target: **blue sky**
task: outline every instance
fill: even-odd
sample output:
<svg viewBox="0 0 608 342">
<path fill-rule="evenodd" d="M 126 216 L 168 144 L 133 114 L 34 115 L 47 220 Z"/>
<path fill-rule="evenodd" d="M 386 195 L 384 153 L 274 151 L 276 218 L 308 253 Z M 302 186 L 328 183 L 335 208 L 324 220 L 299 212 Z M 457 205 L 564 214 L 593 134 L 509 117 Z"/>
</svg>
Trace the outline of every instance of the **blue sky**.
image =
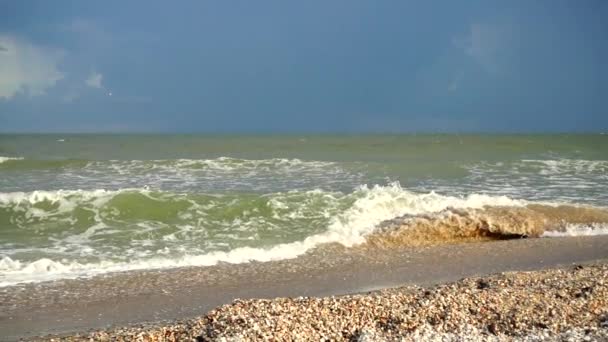
<svg viewBox="0 0 608 342">
<path fill-rule="evenodd" d="M 129 1 L 14 1 L 0 1 L 0 132 L 276 132 L 511 132 L 608 131 L 608 1 Z"/>
</svg>

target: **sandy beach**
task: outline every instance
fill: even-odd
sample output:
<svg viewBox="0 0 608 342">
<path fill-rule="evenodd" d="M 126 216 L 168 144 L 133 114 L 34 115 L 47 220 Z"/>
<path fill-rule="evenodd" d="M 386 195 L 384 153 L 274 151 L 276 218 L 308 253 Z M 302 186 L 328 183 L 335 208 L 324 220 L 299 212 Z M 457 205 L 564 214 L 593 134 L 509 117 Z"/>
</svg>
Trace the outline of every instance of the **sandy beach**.
<svg viewBox="0 0 608 342">
<path fill-rule="evenodd" d="M 0 288 L 0 331 L 5 340 L 24 338 L 39 340 L 62 337 L 66 340 L 133 340 L 181 340 L 199 337 L 211 340 L 234 336 L 247 340 L 273 337 L 281 340 L 332 337 L 339 340 L 378 335 L 378 339 L 411 338 L 436 334 L 480 334 L 491 337 L 520 336 L 545 332 L 553 336 L 574 329 L 591 329 L 600 336 L 605 336 L 601 321 L 608 310 L 606 303 L 608 269 L 605 262 L 608 257 L 608 236 L 520 239 L 513 240 L 392 249 L 364 250 L 331 245 L 292 260 L 154 271 L 124 272 L 86 279 L 65 280 Z M 492 311 L 468 311 L 472 300 L 481 300 L 480 294 Z M 549 308 L 555 308 L 552 320 L 517 322 L 546 315 Z M 510 271 L 549 270 L 540 272 L 494 275 L 482 281 L 478 277 Z M 475 288 L 480 281 L 490 284 L 485 292 Z M 586 290 L 577 303 L 570 296 Z M 512 324 L 505 320 L 509 312 L 517 320 Z M 447 308 L 453 313 L 442 317 L 438 312 Z M 572 265 L 595 264 L 581 269 Z M 361 294 L 387 288 L 397 289 Z M 425 317 L 432 320 L 425 323 L 419 320 Z M 476 301 L 476 310 L 484 306 Z"/>
</svg>

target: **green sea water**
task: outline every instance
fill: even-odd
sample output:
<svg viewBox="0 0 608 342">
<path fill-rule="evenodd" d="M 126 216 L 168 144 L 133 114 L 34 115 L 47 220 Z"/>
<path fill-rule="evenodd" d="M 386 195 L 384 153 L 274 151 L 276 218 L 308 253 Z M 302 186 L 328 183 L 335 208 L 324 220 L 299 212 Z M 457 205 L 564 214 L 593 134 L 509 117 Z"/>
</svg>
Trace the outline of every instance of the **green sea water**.
<svg viewBox="0 0 608 342">
<path fill-rule="evenodd" d="M 339 242 L 348 246 L 359 243 L 382 221 L 398 216 L 434 213 L 449 207 L 465 208 L 539 202 L 600 207 L 608 206 L 608 135 L 593 134 L 525 135 L 307 135 L 216 136 L 194 135 L 20 135 L 0 134 L 0 285 L 90 275 L 131 269 L 207 265 L 220 261 L 233 262 L 262 261 L 294 257 L 322 243 Z"/>
</svg>

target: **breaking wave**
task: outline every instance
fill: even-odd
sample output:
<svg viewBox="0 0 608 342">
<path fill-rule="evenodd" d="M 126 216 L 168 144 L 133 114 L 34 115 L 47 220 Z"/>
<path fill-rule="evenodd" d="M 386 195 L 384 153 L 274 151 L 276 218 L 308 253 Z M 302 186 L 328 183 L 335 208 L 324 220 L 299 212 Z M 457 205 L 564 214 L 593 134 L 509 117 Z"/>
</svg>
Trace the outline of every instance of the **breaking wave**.
<svg viewBox="0 0 608 342">
<path fill-rule="evenodd" d="M 0 179 L 0 188 L 15 191 L 32 191 L 38 189 L 60 190 L 51 187 L 66 185 L 73 189 L 121 189 L 127 187 L 139 188 L 146 186 L 150 188 L 186 192 L 251 191 L 260 191 L 267 192 L 281 190 L 329 188 L 351 189 L 355 186 L 363 183 L 363 175 L 357 167 L 350 168 L 352 163 L 345 166 L 340 163 L 325 161 L 277 158 L 267 159 L 242 159 L 226 157 L 209 159 L 130 160 L 88 160 L 76 159 L 46 160 L 24 159 L 0 164 L 0 171 L 5 171 L 4 179 Z"/>
<path fill-rule="evenodd" d="M 11 166 L 18 168 L 54 168 L 61 167 L 84 168 L 113 168 L 119 172 L 156 170 L 165 168 L 178 169 L 213 169 L 226 171 L 256 169 L 268 170 L 278 168 L 306 167 L 310 168 L 330 166 L 335 164 L 334 162 L 314 161 L 306 161 L 295 158 L 291 159 L 282 158 L 260 159 L 243 159 L 228 157 L 221 157 L 210 159 L 161 159 L 139 160 L 97 160 L 75 159 L 53 159 L 49 160 L 41 159 L 25 159 L 21 157 L 6 157 L 0 156 L 0 163 L 8 161 L 20 161 Z"/>
<path fill-rule="evenodd" d="M 147 189 L 46 191 L 0 193 L 0 223 L 13 233 L 37 243 L 36 248 L 0 240 L 0 286 L 65 278 L 71 278 L 130 270 L 213 265 L 219 262 L 237 263 L 295 258 L 322 244 L 339 243 L 347 247 L 360 246 L 389 247 L 519 237 L 556 236 L 560 234 L 571 234 L 607 231 L 608 212 L 601 208 L 536 204 L 503 196 L 474 194 L 464 197 L 446 196 L 435 193 L 415 193 L 403 188 L 396 182 L 385 186 L 361 186 L 348 193 L 318 190 L 277 192 L 265 194 L 200 194 L 153 191 Z"/>
<path fill-rule="evenodd" d="M 0 164 L 1 164 L 8 161 L 23 160 L 23 158 L 19 157 L 8 157 L 0 156 Z"/>
<path fill-rule="evenodd" d="M 576 203 L 583 203 L 593 205 L 605 205 L 608 201 L 608 161 L 604 160 L 569 159 L 525 159 L 521 160 L 502 161 L 492 162 L 484 161 L 461 165 L 468 173 L 461 183 L 450 180 L 432 179 L 426 185 L 438 191 L 448 192 L 453 190 L 494 194 L 527 199 L 532 201 Z"/>
<path fill-rule="evenodd" d="M 521 207 L 509 206 L 489 206 L 482 208 L 472 208 L 462 209 L 450 208 L 437 213 L 427 215 L 407 216 L 394 219 L 381 224 L 379 228 L 367 238 L 367 245 L 378 247 L 410 246 L 438 244 L 453 242 L 495 240 L 530 237 L 548 237 L 594 235 L 608 234 L 608 211 L 600 208 L 560 205 L 551 205 L 529 204 Z"/>
<path fill-rule="evenodd" d="M 561 175 L 571 173 L 593 173 L 604 174 L 608 172 L 608 161 L 604 160 L 594 160 L 572 159 L 551 159 L 547 160 L 527 159 L 523 159 L 522 163 L 531 167 L 534 167 L 538 169 L 540 174 L 545 175 Z"/>
</svg>

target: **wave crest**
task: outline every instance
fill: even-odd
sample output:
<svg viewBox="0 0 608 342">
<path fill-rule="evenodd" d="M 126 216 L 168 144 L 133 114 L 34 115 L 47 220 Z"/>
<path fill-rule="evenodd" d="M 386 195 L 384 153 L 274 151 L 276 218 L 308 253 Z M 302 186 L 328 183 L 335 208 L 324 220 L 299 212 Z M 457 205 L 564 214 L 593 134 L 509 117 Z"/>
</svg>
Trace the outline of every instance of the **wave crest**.
<svg viewBox="0 0 608 342">
<path fill-rule="evenodd" d="M 0 164 L 1 164 L 5 162 L 19 160 L 23 160 L 23 158 L 21 157 L 8 157 L 0 156 Z"/>
<path fill-rule="evenodd" d="M 556 236 L 593 235 L 608 231 L 608 211 L 600 208 L 563 205 L 556 206 L 536 204 L 529 204 L 523 207 L 501 206 L 461 209 L 449 208 L 440 212 L 428 215 L 409 216 L 401 217 L 385 222 L 372 234 L 367 237 L 366 244 L 369 246 L 386 248 L 398 246 L 413 246 L 438 244 L 456 242 L 507 239 L 529 237 Z"/>
<path fill-rule="evenodd" d="M 55 191 L 23 193 L 0 193 L 0 218 L 23 235 L 27 233 L 37 234 L 43 226 L 49 239 L 43 252 L 47 254 L 34 259 L 9 248 L 0 262 L 0 287 L 19 283 L 85 276 L 130 270 L 214 265 L 219 262 L 240 263 L 251 261 L 267 261 L 294 258 L 324 244 L 339 243 L 347 247 L 364 248 L 380 247 L 385 248 L 531 236 L 550 236 L 548 232 L 578 233 L 573 227 L 587 227 L 586 235 L 598 233 L 608 226 L 608 212 L 603 208 L 542 205 L 505 197 L 474 194 L 464 197 L 447 196 L 434 193 L 415 193 L 403 188 L 396 182 L 385 186 L 360 186 L 350 193 L 332 192 L 321 190 L 280 192 L 267 194 L 243 194 L 223 195 L 158 192 L 141 189 L 126 189 L 118 191 Z M 16 225 L 33 228 L 24 230 Z M 72 227 L 69 235 L 65 227 Z"/>
</svg>

